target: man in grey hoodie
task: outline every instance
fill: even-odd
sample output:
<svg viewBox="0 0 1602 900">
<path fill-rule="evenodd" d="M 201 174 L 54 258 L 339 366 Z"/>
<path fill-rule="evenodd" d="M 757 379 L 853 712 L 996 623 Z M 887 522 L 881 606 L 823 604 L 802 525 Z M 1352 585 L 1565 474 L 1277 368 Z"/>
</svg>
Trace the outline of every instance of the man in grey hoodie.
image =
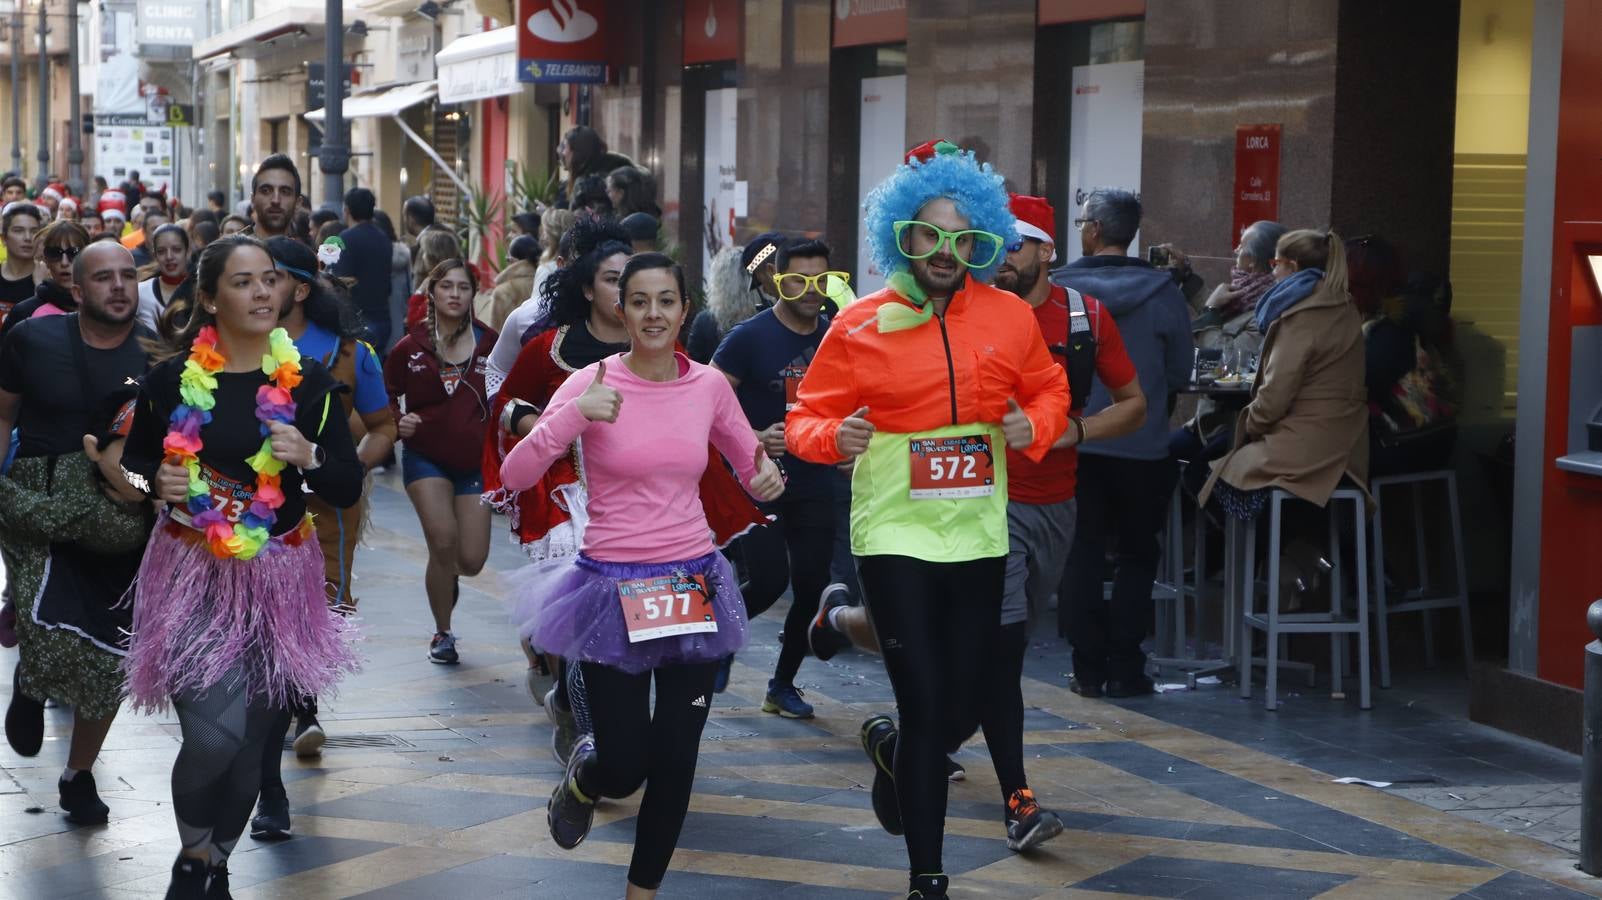
<svg viewBox="0 0 1602 900">
<path fill-rule="evenodd" d="M 1189 313 L 1184 297 L 1169 273 L 1127 253 L 1141 222 L 1141 202 L 1135 194 L 1122 189 L 1098 189 L 1089 195 L 1074 223 L 1080 232 L 1083 257 L 1052 273 L 1051 282 L 1091 295 L 1113 314 L 1148 404 L 1144 427 L 1122 438 L 1088 442 L 1080 448 L 1077 528 L 1059 594 L 1059 629 L 1074 646 L 1074 689 L 1084 697 L 1126 697 L 1152 693 L 1153 683 L 1144 673 L 1146 657 L 1140 647 L 1152 620 L 1152 591 L 1160 556 L 1158 536 L 1178 473 L 1168 451 L 1170 400 L 1188 382 L 1194 358 Z M 1117 541 L 1111 600 L 1104 599 L 1103 578 L 1109 536 Z M 1093 415 L 1112 403 L 1108 389 L 1097 379 L 1084 414 Z"/>
</svg>

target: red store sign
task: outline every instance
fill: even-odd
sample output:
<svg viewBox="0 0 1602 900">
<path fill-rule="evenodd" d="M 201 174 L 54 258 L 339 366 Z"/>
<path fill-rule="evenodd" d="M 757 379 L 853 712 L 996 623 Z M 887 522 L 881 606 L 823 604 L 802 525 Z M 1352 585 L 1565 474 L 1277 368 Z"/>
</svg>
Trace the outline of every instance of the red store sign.
<svg viewBox="0 0 1602 900">
<path fill-rule="evenodd" d="M 683 30 L 683 64 L 688 65 L 732 61 L 738 59 L 741 41 L 741 14 L 743 4 L 737 0 L 685 0 Z"/>
<path fill-rule="evenodd" d="M 1254 222 L 1261 220 L 1277 220 L 1279 211 L 1281 125 L 1277 124 L 1238 125 L 1235 146 L 1235 176 L 1233 194 L 1233 220 L 1230 246 L 1235 246 L 1244 230 Z"/>
<path fill-rule="evenodd" d="M 1038 0 L 1037 13 L 1037 24 L 1045 25 L 1100 21 L 1144 17 L 1146 13 L 1146 0 Z"/>
<path fill-rule="evenodd" d="M 901 43 L 907 41 L 908 23 L 907 0 L 834 0 L 835 16 L 832 39 L 833 47 L 861 46 Z"/>
<path fill-rule="evenodd" d="M 602 83 L 606 82 L 608 51 L 605 26 L 606 8 L 605 0 L 517 0 L 518 80 L 529 83 Z"/>
</svg>

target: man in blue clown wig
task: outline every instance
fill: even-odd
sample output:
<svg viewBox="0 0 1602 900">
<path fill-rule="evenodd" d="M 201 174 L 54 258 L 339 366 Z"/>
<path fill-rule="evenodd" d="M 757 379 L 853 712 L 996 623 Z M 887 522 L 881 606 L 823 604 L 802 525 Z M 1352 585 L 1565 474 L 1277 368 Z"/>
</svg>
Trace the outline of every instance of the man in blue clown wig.
<svg viewBox="0 0 1602 900">
<path fill-rule="evenodd" d="M 1006 448 L 1040 461 L 1067 428 L 1068 390 L 1027 302 L 985 283 L 1017 235 L 1002 178 L 971 154 L 943 141 L 923 145 L 867 197 L 865 227 L 874 261 L 889 274 L 887 286 L 840 311 L 809 366 L 786 420 L 786 446 L 799 458 L 825 464 L 853 463 L 850 538 L 865 601 L 895 694 L 901 722 L 877 715 L 863 724 L 863 744 L 875 766 L 873 806 L 881 824 L 892 834 L 904 834 L 909 858 L 909 898 L 945 897 L 949 880 L 943 872 L 942 851 L 948 777 L 947 756 L 977 729 L 996 655 L 1008 553 Z M 810 633 L 823 634 L 849 619 L 825 602 Z"/>
</svg>

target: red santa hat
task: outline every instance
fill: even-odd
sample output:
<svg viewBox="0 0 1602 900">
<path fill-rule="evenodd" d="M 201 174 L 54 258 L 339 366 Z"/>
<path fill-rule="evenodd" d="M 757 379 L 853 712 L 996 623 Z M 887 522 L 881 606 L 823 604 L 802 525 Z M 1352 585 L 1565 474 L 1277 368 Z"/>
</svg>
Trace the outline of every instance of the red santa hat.
<svg viewBox="0 0 1602 900">
<path fill-rule="evenodd" d="M 1009 194 L 1009 208 L 1016 218 L 1016 230 L 1022 238 L 1032 238 L 1053 246 L 1052 262 L 1057 261 L 1054 235 L 1056 226 L 1054 209 L 1045 198 L 1031 195 Z"/>
<path fill-rule="evenodd" d="M 66 195 L 67 191 L 66 187 L 58 183 L 50 183 L 38 194 L 38 200 L 47 201 L 53 204 L 57 204 Z"/>
<path fill-rule="evenodd" d="M 121 191 L 109 190 L 101 193 L 98 205 L 98 210 L 104 218 L 107 214 L 114 214 L 125 221 L 127 217 L 127 204 L 125 195 Z"/>
</svg>

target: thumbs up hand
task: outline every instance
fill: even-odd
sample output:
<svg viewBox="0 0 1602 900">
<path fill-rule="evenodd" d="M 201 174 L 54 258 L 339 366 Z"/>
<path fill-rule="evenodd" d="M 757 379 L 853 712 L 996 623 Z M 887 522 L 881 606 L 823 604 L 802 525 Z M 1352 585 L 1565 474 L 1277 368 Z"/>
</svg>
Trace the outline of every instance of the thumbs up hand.
<svg viewBox="0 0 1602 900">
<path fill-rule="evenodd" d="M 768 456 L 766 451 L 759 442 L 754 454 L 754 462 L 757 473 L 748 486 L 749 493 L 759 501 L 771 501 L 782 495 L 785 489 L 785 481 L 783 473 L 778 464 Z"/>
<path fill-rule="evenodd" d="M 591 421 L 612 423 L 616 421 L 623 399 L 621 393 L 605 384 L 604 379 L 606 369 L 604 360 L 599 365 L 595 376 L 588 388 L 580 395 L 576 402 L 581 413 Z"/>
<path fill-rule="evenodd" d="M 1008 411 L 1004 416 L 1001 423 L 1004 437 L 1008 447 L 1015 450 L 1024 450 L 1034 442 L 1034 426 L 1016 400 L 1008 398 Z"/>
<path fill-rule="evenodd" d="M 864 405 L 842 421 L 836 435 L 837 449 L 846 457 L 855 457 L 866 452 L 871 438 L 875 432 L 875 427 L 866 417 L 870 409 Z"/>
</svg>

